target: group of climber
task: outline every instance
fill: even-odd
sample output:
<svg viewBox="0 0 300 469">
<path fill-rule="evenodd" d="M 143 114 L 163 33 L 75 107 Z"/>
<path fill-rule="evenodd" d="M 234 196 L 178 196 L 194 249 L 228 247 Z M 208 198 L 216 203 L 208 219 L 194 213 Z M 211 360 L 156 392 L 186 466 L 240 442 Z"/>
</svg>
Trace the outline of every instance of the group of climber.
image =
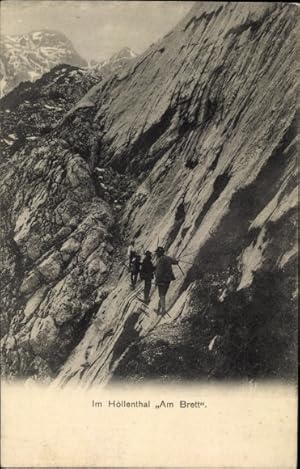
<svg viewBox="0 0 300 469">
<path fill-rule="evenodd" d="M 144 281 L 144 303 L 148 304 L 150 301 L 150 292 L 153 279 L 155 275 L 155 282 L 158 288 L 159 298 L 159 302 L 157 311 L 157 314 L 166 315 L 166 295 L 172 280 L 176 280 L 172 269 L 172 265 L 177 265 L 179 261 L 169 256 L 165 255 L 165 251 L 163 247 L 159 246 L 156 250 L 155 253 L 157 260 L 155 266 L 152 261 L 152 254 L 150 251 L 146 251 L 143 259 L 141 262 L 141 256 L 135 251 L 134 242 L 132 242 L 128 249 L 129 270 L 131 275 L 131 288 L 135 289 L 138 277 Z"/>
<path fill-rule="evenodd" d="M 173 225 L 167 235 L 167 241 L 164 248 L 160 246 L 155 250 L 156 260 L 156 265 L 154 266 L 152 259 L 152 253 L 146 250 L 143 261 L 140 256 L 136 251 L 134 242 L 131 243 L 128 249 L 128 253 L 129 269 L 131 277 L 131 288 L 135 289 L 138 278 L 140 275 L 140 279 L 144 281 L 144 297 L 143 302 L 147 304 L 150 302 L 150 294 L 152 282 L 155 275 L 155 282 L 158 289 L 159 299 L 157 314 L 166 315 L 166 295 L 172 280 L 176 280 L 172 269 L 172 265 L 178 265 L 178 260 L 166 255 L 165 252 L 177 235 L 185 219 L 186 213 L 188 206 L 185 202 L 185 194 L 180 197 L 179 202 L 176 208 Z"/>
</svg>

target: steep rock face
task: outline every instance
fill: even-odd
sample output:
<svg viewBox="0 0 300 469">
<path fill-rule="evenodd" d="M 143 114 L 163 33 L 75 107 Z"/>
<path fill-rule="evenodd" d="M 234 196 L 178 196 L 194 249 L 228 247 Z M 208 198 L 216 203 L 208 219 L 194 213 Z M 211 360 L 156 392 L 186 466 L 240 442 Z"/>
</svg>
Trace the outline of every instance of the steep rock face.
<svg viewBox="0 0 300 469">
<path fill-rule="evenodd" d="M 55 66 L 62 63 L 82 67 L 87 65 L 86 61 L 80 57 L 74 48 L 70 40 L 65 37 L 62 33 L 55 31 L 41 30 L 43 31 L 35 31 L 27 34 L 11 36 L 1 36 L 0 86 L 0 97 L 4 96 L 21 82 L 35 80 Z"/>
<path fill-rule="evenodd" d="M 233 377 L 293 377 L 296 341 L 296 217 L 297 195 L 296 164 L 296 6 L 280 4 L 247 4 L 211 2 L 197 4 L 177 28 L 126 67 L 97 84 L 67 113 L 59 125 L 33 150 L 26 148 L 14 154 L 13 163 L 22 167 L 10 171 L 2 184 L 7 217 L 5 230 L 6 258 L 5 324 L 2 345 L 6 373 L 31 375 L 43 366 L 57 376 L 56 383 L 104 384 L 113 379 Z M 145 308 L 138 300 L 142 285 L 134 293 L 130 289 L 124 249 L 115 253 L 98 251 L 98 236 L 108 236 L 112 223 L 107 206 L 97 188 L 98 173 L 117 172 L 133 184 L 139 184 L 124 207 L 118 212 L 113 239 L 118 240 L 119 233 L 135 240 L 140 249 L 155 250 L 158 243 L 167 247 L 168 253 L 182 260 L 168 294 L 169 314 L 162 319 L 156 317 L 157 293 L 153 290 L 149 307 Z M 91 295 L 76 290 L 75 284 L 89 285 L 95 261 L 100 272 L 92 282 Z M 174 216 L 179 197 L 185 194 L 185 218 L 176 223 Z M 40 159 L 45 163 L 40 184 L 33 175 L 32 170 Z M 105 278 L 100 263 L 108 264 L 107 255 L 114 265 Z M 107 218 L 97 222 L 97 214 L 105 208 Z M 80 252 L 72 255 L 69 269 L 68 249 L 76 249 Z M 16 195 L 8 190 L 10 182 L 17 190 Z M 63 208 L 57 225 L 57 211 L 61 204 Z M 91 247 L 92 258 L 85 252 L 86 244 Z M 52 170 L 59 181 L 52 184 Z M 58 235 L 61 229 L 67 230 L 62 239 Z M 57 342 L 65 346 L 61 352 Z"/>
<path fill-rule="evenodd" d="M 1 202 L 5 216 L 3 223 L 12 230 L 1 244 L 4 267 L 2 274 L 2 301 L 3 305 L 1 330 L 5 357 L 3 372 L 8 374 L 31 375 L 46 371 L 51 374 L 60 365 L 79 338 L 101 298 L 100 286 L 104 283 L 110 268 L 111 236 L 108 230 L 114 221 L 106 204 L 97 198 L 86 162 L 66 148 L 63 142 L 44 139 L 37 149 L 14 155 L 2 181 Z M 17 185 L 11 185 L 12 178 Z"/>
</svg>

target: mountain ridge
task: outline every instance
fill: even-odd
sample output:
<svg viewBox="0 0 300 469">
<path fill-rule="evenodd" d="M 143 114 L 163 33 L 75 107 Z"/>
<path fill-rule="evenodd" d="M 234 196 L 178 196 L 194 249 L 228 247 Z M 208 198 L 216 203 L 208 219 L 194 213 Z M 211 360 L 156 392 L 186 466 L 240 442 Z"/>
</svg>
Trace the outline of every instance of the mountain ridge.
<svg viewBox="0 0 300 469">
<path fill-rule="evenodd" d="M 64 63 L 77 66 L 86 66 L 87 62 L 77 53 L 71 41 L 67 38 L 65 34 L 59 31 L 45 29 L 43 30 L 36 30 L 29 33 L 18 35 L 1 35 L 0 39 L 1 43 L 2 55 L 0 64 L 1 68 L 0 82 L 1 84 L 0 95 L 1 97 L 15 87 L 22 81 L 31 81 L 39 77 L 44 73 L 48 71 L 54 66 L 60 63 Z"/>
<path fill-rule="evenodd" d="M 259 379 L 294 379 L 296 340 L 297 195 L 296 32 L 297 18 L 294 7 L 283 3 L 257 5 L 213 2 L 196 4 L 174 30 L 124 67 L 91 86 L 78 102 L 68 102 L 68 111 L 46 135 L 41 135 L 33 146 L 26 143 L 2 166 L 1 199 L 6 216 L 2 223 L 5 261 L 3 302 L 5 313 L 1 346 L 4 375 L 54 380 L 54 385 L 76 384 L 88 387 L 120 380 Z M 154 288 L 148 310 L 134 297 L 141 294 L 142 284 L 134 292 L 130 289 L 126 255 L 127 245 L 134 238 L 139 251 L 155 251 L 158 244 L 164 245 L 169 254 L 180 258 L 182 271 L 178 270 L 167 296 L 168 315 L 159 320 L 155 312 L 158 298 Z M 173 216 L 182 195 L 186 202 L 186 216 L 178 224 Z"/>
</svg>

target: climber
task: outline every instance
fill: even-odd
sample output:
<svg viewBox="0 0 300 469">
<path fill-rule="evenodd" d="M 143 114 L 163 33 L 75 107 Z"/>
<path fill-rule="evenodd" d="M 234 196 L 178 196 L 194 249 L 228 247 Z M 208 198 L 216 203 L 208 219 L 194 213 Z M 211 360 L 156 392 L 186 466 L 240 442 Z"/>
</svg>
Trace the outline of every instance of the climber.
<svg viewBox="0 0 300 469">
<path fill-rule="evenodd" d="M 158 286 L 159 300 L 157 314 L 166 315 L 166 295 L 170 285 L 171 280 L 172 281 L 176 279 L 172 270 L 172 265 L 177 265 L 179 261 L 169 256 L 165 255 L 165 251 L 163 247 L 158 247 L 156 251 L 157 258 L 156 271 L 155 273 L 156 277 L 156 285 Z"/>
<path fill-rule="evenodd" d="M 131 270 L 131 288 L 134 289 L 135 289 L 136 284 L 141 265 L 141 256 L 137 254 L 136 253 L 131 263 L 130 272 Z"/>
<path fill-rule="evenodd" d="M 140 276 L 141 280 L 144 280 L 144 301 L 147 305 L 148 304 L 150 300 L 149 298 L 153 276 L 155 269 L 155 268 L 152 262 L 152 255 L 150 251 L 146 251 L 145 256 L 142 263 L 140 272 Z"/>
<path fill-rule="evenodd" d="M 128 254 L 129 270 L 131 270 L 131 265 L 136 255 L 134 244 L 135 244 L 133 240 L 129 245 L 127 253 Z"/>
</svg>

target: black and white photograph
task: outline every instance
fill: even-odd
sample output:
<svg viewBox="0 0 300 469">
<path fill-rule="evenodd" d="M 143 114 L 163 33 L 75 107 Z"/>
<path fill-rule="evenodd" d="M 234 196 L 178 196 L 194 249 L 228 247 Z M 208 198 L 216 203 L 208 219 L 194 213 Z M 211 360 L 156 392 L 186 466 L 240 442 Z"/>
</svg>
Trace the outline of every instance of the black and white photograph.
<svg viewBox="0 0 300 469">
<path fill-rule="evenodd" d="M 298 139 L 299 4 L 289 2 L 252 2 L 50 0 L 2 0 L 1 5 L 0 109 L 1 341 L 1 388 L 9 390 L 2 393 L 2 448 L 6 445 L 6 395 L 12 396 L 13 387 L 28 393 L 32 389 L 55 393 L 97 392 L 88 404 L 101 421 L 101 407 L 107 407 L 105 417 L 118 410 L 134 413 L 148 407 L 172 414 L 176 405 L 182 412 L 193 412 L 193 419 L 209 410 L 210 391 L 215 397 L 221 389 L 255 388 L 284 386 L 293 396 L 297 389 L 298 313 Z M 169 389 L 190 389 L 204 385 L 207 398 L 190 400 L 179 391 L 179 402 L 165 400 Z M 268 449 L 264 467 L 297 467 L 292 448 L 284 464 L 278 466 L 277 448 Z M 296 418 L 296 406 L 279 436 L 292 444 L 296 435 L 291 421 Z M 86 467 L 123 466 L 123 459 L 87 459 Z M 251 455 L 237 465 L 234 459 L 219 460 L 219 467 L 251 467 Z M 137 391 L 137 400 L 109 398 L 120 389 Z M 205 467 L 199 455 L 179 467 Z M 158 403 L 147 392 L 153 385 L 162 390 Z M 23 466 L 16 460 L 5 456 L 3 467 Z M 32 467 L 52 465 L 36 455 Z M 153 456 L 153 464 L 175 468 L 175 462 L 169 464 Z M 146 466 L 127 456 L 126 467 Z M 52 453 L 53 466 L 69 466 L 67 458 L 62 464 Z"/>
</svg>

